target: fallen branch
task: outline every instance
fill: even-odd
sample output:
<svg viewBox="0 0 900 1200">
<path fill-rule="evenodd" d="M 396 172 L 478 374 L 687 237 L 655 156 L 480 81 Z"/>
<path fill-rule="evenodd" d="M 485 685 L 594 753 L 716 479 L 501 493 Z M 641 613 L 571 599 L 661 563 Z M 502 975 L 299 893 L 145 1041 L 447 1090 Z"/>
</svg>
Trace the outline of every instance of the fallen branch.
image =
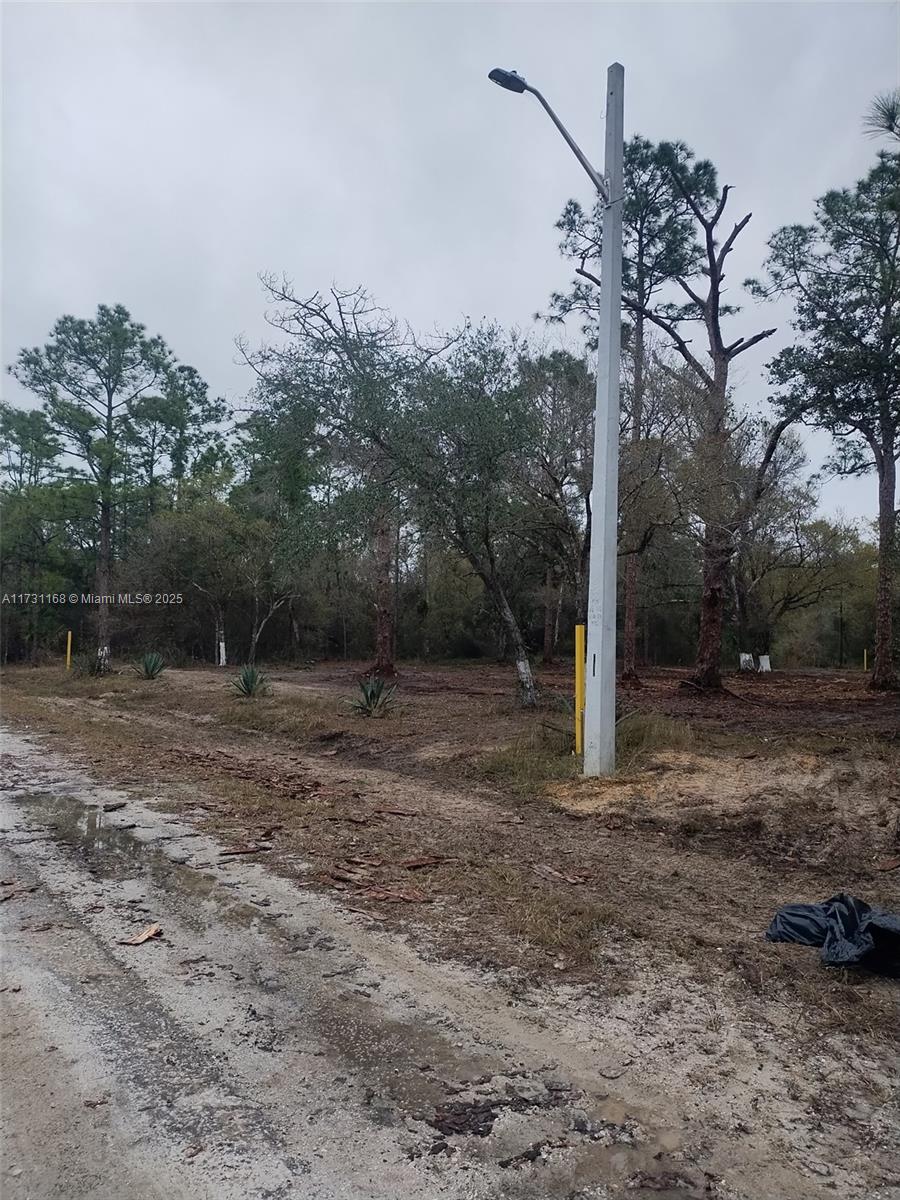
<svg viewBox="0 0 900 1200">
<path fill-rule="evenodd" d="M 147 926 L 142 930 L 131 937 L 127 939 L 122 939 L 119 944 L 133 946 L 140 945 L 151 939 L 161 936 L 162 930 L 161 924 L 154 923 Z"/>
</svg>

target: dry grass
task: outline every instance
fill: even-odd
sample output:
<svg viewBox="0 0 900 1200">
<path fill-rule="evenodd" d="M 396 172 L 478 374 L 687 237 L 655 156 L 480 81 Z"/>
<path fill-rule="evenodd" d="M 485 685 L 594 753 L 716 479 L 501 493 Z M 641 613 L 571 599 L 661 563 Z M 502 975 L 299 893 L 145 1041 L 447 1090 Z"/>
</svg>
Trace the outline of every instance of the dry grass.
<svg viewBox="0 0 900 1200">
<path fill-rule="evenodd" d="M 471 762 L 469 773 L 526 799 L 538 798 L 545 794 L 547 785 L 575 778 L 579 772 L 579 763 L 573 753 L 573 736 L 569 730 L 549 721 L 536 720 L 528 730 L 506 746 L 480 755 Z M 696 737 L 690 724 L 663 715 L 634 712 L 619 720 L 616 732 L 617 763 L 620 771 L 631 772 L 644 766 L 661 750 L 687 750 L 695 745 Z"/>
<path fill-rule="evenodd" d="M 340 704 L 317 696 L 272 694 L 253 698 L 239 698 L 230 687 L 232 674 L 223 675 L 221 686 L 201 691 L 189 685 L 190 677 L 167 672 L 155 680 L 143 680 L 128 669 L 117 668 L 101 678 L 81 675 L 55 667 L 4 672 L 4 705 L 14 708 L 19 697 L 40 697 L 95 701 L 120 711 L 136 706 L 165 715 L 179 712 L 202 724 L 214 724 L 305 740 L 340 727 L 350 728 L 350 716 Z"/>
<path fill-rule="evenodd" d="M 276 680 L 272 696 L 247 701 L 228 693 L 229 673 L 175 671 L 152 683 L 125 672 L 96 679 L 45 668 L 11 670 L 3 680 L 6 715 L 43 732 L 65 754 L 77 749 L 95 777 L 150 787 L 220 836 L 239 840 L 280 825 L 266 864 L 296 877 L 298 857 L 314 864 L 304 883 L 328 887 L 330 869 L 356 854 L 382 861 L 371 873 L 375 883 L 415 883 L 435 902 L 400 906 L 370 902 L 384 921 L 427 925 L 453 953 L 620 990 L 643 962 L 729 985 L 745 1000 L 791 1005 L 808 1015 L 810 1027 L 884 1028 L 891 1023 L 889 990 L 876 982 L 839 979 L 821 969 L 814 951 L 765 944 L 761 937 L 778 903 L 821 898 L 845 885 L 869 900 L 896 909 L 896 875 L 874 872 L 868 864 L 888 854 L 897 829 L 894 765 L 849 746 L 800 757 L 755 735 L 723 746 L 707 726 L 659 714 L 629 714 L 618 726 L 619 777 L 602 782 L 579 780 L 566 716 L 550 712 L 505 714 L 506 699 L 457 691 L 409 692 L 409 714 L 388 722 L 359 721 L 348 711 L 346 679 L 318 692 Z M 448 857 L 442 866 L 404 874 L 402 861 L 425 851 Z M 421 748 L 444 739 L 447 758 L 422 759 Z M 384 802 L 415 811 L 412 817 L 377 816 Z M 698 934 L 697 912 L 714 913 L 714 930 Z M 494 787 L 466 787 L 465 776 Z M 509 799 L 531 801 L 511 813 Z M 485 751 L 485 735 L 500 743 Z M 558 807 L 545 801 L 559 789 Z"/>
<path fill-rule="evenodd" d="M 467 773 L 477 778 L 508 790 L 520 799 L 532 799 L 542 795 L 548 783 L 573 778 L 577 773 L 578 765 L 571 748 L 571 735 L 559 726 L 536 720 L 532 726 L 509 745 L 481 754 L 470 761 Z"/>
<path fill-rule="evenodd" d="M 534 947 L 563 961 L 567 967 L 581 968 L 598 964 L 604 946 L 633 932 L 622 927 L 622 915 L 615 905 L 597 896 L 564 885 L 559 888 L 538 885 L 534 876 L 516 862 L 490 865 L 469 874 L 460 884 L 461 890 L 469 890 L 482 901 L 504 906 L 503 922 L 508 930 Z"/>
<path fill-rule="evenodd" d="M 218 724 L 241 729 L 284 736 L 292 740 L 304 741 L 335 729 L 347 723 L 334 704 L 316 697 L 293 697 L 289 699 L 276 695 L 244 699 L 223 692 L 222 696 L 204 697 L 203 709 L 207 717 Z"/>
<path fill-rule="evenodd" d="M 631 712 L 618 720 L 616 730 L 616 745 L 617 765 L 620 770 L 630 771 L 641 767 L 655 754 L 661 751 L 686 750 L 693 748 L 697 739 L 692 726 L 687 722 L 656 713 Z"/>
</svg>

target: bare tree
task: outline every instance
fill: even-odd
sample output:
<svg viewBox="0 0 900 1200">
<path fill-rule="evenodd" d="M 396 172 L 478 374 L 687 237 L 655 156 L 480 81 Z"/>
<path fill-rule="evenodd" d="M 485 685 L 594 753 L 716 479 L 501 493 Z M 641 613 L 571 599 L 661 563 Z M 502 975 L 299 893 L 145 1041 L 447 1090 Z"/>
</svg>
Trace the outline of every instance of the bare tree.
<svg viewBox="0 0 900 1200">
<path fill-rule="evenodd" d="M 698 484 L 696 512 L 702 517 L 703 582 L 696 667 L 693 682 L 704 689 L 721 687 L 722 634 L 729 579 L 729 563 L 735 547 L 735 535 L 746 518 L 747 504 L 756 504 L 766 488 L 766 479 L 781 436 L 795 418 L 789 413 L 769 428 L 758 462 L 753 485 L 736 505 L 728 474 L 733 453 L 728 443 L 734 428 L 729 401 L 730 369 L 736 358 L 774 333 L 774 327 L 729 340 L 724 331 L 724 319 L 737 311 L 724 301 L 725 264 L 737 240 L 753 216 L 747 212 L 722 238 L 721 229 L 731 188 L 727 184 L 718 189 L 713 164 L 695 160 L 683 146 L 665 143 L 659 150 L 675 191 L 687 206 L 696 224 L 701 250 L 690 275 L 677 275 L 674 281 L 682 295 L 682 303 L 643 303 L 634 293 L 622 295 L 626 309 L 653 324 L 665 334 L 692 374 L 702 405 L 696 412 L 700 424 L 693 450 Z M 696 353 L 684 327 L 691 322 L 705 330 L 706 349 Z M 577 268 L 579 275 L 600 284 L 586 265 Z"/>
<path fill-rule="evenodd" d="M 306 408 L 312 414 L 319 441 L 337 461 L 352 469 L 369 496 L 369 527 L 375 575 L 375 659 L 370 672 L 387 677 L 395 675 L 394 593 L 393 588 L 395 481 L 387 434 L 400 406 L 404 388 L 428 360 L 446 345 L 445 341 L 429 347 L 421 345 L 408 327 L 377 306 L 363 289 L 343 290 L 333 287 L 326 294 L 299 295 L 289 280 L 266 274 L 261 281 L 272 307 L 265 317 L 270 325 L 288 338 L 287 346 L 265 346 L 252 352 L 243 340 L 238 343 L 242 356 L 258 375 L 260 397 L 284 409 Z"/>
<path fill-rule="evenodd" d="M 627 444 L 622 468 L 646 458 L 642 444 L 653 425 L 645 419 L 644 406 L 651 346 L 646 311 L 651 308 L 669 311 L 663 300 L 674 278 L 691 276 L 700 261 L 701 249 L 697 242 L 692 211 L 673 182 L 666 153 L 645 138 L 636 134 L 624 146 L 623 259 L 623 292 L 630 300 L 625 359 L 629 362 L 620 442 Z M 561 320 L 574 311 L 588 317 L 582 328 L 591 343 L 594 338 L 602 244 L 603 204 L 599 202 L 587 213 L 576 200 L 569 200 L 556 226 L 563 235 L 560 248 L 564 255 L 578 264 L 575 278 L 568 292 L 551 296 L 550 320 Z M 636 638 L 640 560 L 648 544 L 639 505 L 623 506 L 620 524 L 620 553 L 626 554 L 624 581 L 623 678 L 636 681 Z M 694 180 L 698 198 L 708 199 L 711 194 L 711 179 L 699 176 Z M 588 518 L 584 550 L 585 570 L 590 548 L 590 522 Z M 674 152 L 687 157 L 687 149 L 678 144 Z"/>
</svg>

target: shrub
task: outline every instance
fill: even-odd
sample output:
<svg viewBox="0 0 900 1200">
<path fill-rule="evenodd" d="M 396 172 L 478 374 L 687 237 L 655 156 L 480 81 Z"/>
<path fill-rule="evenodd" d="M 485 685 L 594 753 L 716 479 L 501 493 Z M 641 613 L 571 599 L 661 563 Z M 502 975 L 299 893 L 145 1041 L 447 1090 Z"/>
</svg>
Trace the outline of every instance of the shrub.
<svg viewBox="0 0 900 1200">
<path fill-rule="evenodd" d="M 78 676 L 84 676 L 99 677 L 107 673 L 108 668 L 100 659 L 96 653 L 83 653 L 72 656 L 72 672 Z"/>
<path fill-rule="evenodd" d="M 147 652 L 142 657 L 132 668 L 139 677 L 146 680 L 150 680 L 158 678 L 165 668 L 164 661 L 162 655 L 156 652 Z"/>
<path fill-rule="evenodd" d="M 254 666 L 246 665 L 241 670 L 237 677 L 233 680 L 231 685 L 238 694 L 245 698 L 252 698 L 267 695 L 269 691 L 269 682 L 267 677 Z"/>
<path fill-rule="evenodd" d="M 362 716 L 380 718 L 388 715 L 395 705 L 395 699 L 396 685 L 387 686 L 384 679 L 379 677 L 360 680 L 360 685 L 361 696 L 351 704 L 353 709 Z"/>
</svg>

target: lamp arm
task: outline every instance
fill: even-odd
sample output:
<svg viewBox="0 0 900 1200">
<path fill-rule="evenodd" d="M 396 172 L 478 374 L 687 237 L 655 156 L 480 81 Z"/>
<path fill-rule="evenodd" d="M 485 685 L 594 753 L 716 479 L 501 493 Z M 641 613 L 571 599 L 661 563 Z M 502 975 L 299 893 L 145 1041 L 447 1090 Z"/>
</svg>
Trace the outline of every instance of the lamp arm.
<svg viewBox="0 0 900 1200">
<path fill-rule="evenodd" d="M 593 167 L 539 90 L 527 84 L 525 90 L 535 95 L 586 172 L 605 203 L 609 203 L 609 193 L 606 183 Z"/>
</svg>

